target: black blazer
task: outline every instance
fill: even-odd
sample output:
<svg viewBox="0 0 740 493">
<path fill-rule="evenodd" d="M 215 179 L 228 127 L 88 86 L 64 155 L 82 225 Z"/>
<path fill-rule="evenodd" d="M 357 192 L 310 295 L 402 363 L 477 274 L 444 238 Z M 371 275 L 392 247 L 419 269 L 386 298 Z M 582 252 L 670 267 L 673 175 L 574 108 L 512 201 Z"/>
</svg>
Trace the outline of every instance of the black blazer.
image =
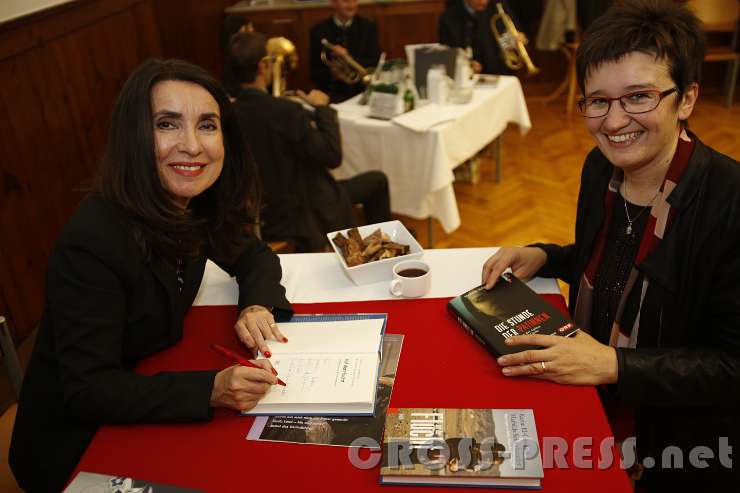
<svg viewBox="0 0 740 493">
<path fill-rule="evenodd" d="M 483 73 L 492 74 L 510 74 L 511 70 L 504 63 L 499 46 L 490 28 L 490 19 L 497 12 L 496 3 L 502 3 L 505 11 L 514 20 L 512 10 L 506 1 L 491 1 L 484 11 L 475 13 L 471 15 L 464 6 L 464 0 L 453 0 L 439 18 L 438 27 L 438 41 L 442 44 L 452 47 L 465 48 L 469 46 L 473 49 L 473 58 L 481 64 Z M 505 32 L 500 25 L 500 32 Z"/>
<path fill-rule="evenodd" d="M 320 40 L 324 38 L 333 44 L 339 44 L 345 47 L 353 58 L 362 66 L 366 68 L 373 67 L 377 64 L 379 57 L 378 37 L 376 23 L 362 16 L 355 16 L 350 26 L 345 30 L 340 29 L 331 17 L 315 25 L 310 31 L 310 73 L 312 81 L 317 88 L 327 93 L 331 98 L 332 102 L 340 102 L 364 91 L 364 86 L 361 82 L 351 85 L 345 83 L 332 77 L 330 70 L 321 60 L 321 52 L 323 48 Z"/>
<path fill-rule="evenodd" d="M 716 482 L 738 473 L 720 466 L 716 460 L 719 437 L 729 437 L 732 446 L 740 442 L 740 427 L 737 416 L 740 403 L 740 249 L 740 163 L 706 146 L 695 135 L 690 134 L 696 144 L 687 169 L 668 199 L 676 214 L 660 245 L 639 266 L 651 281 L 640 312 L 640 336 L 637 349 L 617 349 L 619 381 L 604 393 L 605 398 L 614 399 L 635 410 L 638 453 L 659 459 L 667 446 L 678 446 L 684 451 L 684 470 L 654 468 L 645 472 L 644 481 L 658 485 L 656 491 L 668 491 L 670 485 L 684 492 L 690 483 L 698 491 L 715 491 Z M 539 244 L 547 253 L 547 262 L 537 276 L 561 278 L 570 284 L 569 307 L 574 310 L 581 275 L 586 268 L 605 217 L 604 198 L 614 167 L 596 147 L 588 156 L 583 168 L 578 202 L 574 243 L 566 246 Z M 707 470 L 688 467 L 689 450 L 698 445 L 708 446 L 716 453 Z"/>
<path fill-rule="evenodd" d="M 262 234 L 265 239 L 292 240 L 298 251 L 321 250 L 327 242 L 325 234 L 331 231 L 347 228 L 355 225 L 351 201 L 344 190 L 331 175 L 330 170 L 341 166 L 342 154 L 337 112 L 329 106 L 319 107 L 312 114 L 294 101 L 275 97 L 255 89 L 243 89 L 233 104 L 258 166 L 263 187 Z"/>
<path fill-rule="evenodd" d="M 47 274 L 45 308 L 33 354 L 24 380 L 11 444 L 9 462 L 19 484 L 28 491 L 48 492 L 61 490 L 101 424 L 201 421 L 210 420 L 212 413 L 209 402 L 216 371 L 165 372 L 152 376 L 143 376 L 132 371 L 140 360 L 176 344 L 182 337 L 184 315 L 197 294 L 205 267 L 205 256 L 184 264 L 184 287 L 179 293 L 175 270 L 162 261 L 146 261 L 131 232 L 131 225 L 124 214 L 101 198 L 88 197 L 81 204 L 61 234 L 49 262 Z M 239 307 L 256 304 L 275 307 L 276 318 L 284 319 L 293 313 L 280 284 L 281 270 L 278 258 L 262 243 L 254 240 L 233 265 L 220 265 L 239 282 Z"/>
</svg>

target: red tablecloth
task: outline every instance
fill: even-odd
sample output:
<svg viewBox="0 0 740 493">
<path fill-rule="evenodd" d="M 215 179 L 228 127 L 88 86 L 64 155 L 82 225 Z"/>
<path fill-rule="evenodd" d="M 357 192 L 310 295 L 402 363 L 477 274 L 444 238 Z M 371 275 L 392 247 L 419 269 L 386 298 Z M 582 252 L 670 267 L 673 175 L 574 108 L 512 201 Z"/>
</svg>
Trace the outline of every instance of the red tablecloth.
<svg viewBox="0 0 740 493">
<path fill-rule="evenodd" d="M 506 408 L 533 408 L 541 446 L 543 437 L 562 437 L 568 444 L 567 469 L 551 468 L 545 470 L 543 490 L 548 492 L 599 491 L 631 491 L 627 476 L 616 465 L 602 470 L 597 467 L 599 445 L 611 432 L 596 392 L 592 387 L 563 386 L 533 379 L 511 379 L 503 377 L 493 358 L 446 313 L 446 299 L 426 299 L 295 305 L 297 313 L 389 313 L 387 332 L 406 334 L 391 403 L 395 407 Z M 353 491 L 401 489 L 408 493 L 422 488 L 407 486 L 379 486 L 379 467 L 367 470 L 355 469 L 349 461 L 346 448 L 336 447 L 247 441 L 245 437 L 254 419 L 218 408 L 212 422 L 195 424 L 102 426 L 81 461 L 78 470 L 121 475 L 202 489 L 209 492 L 270 491 L 334 491 L 346 486 Z M 237 344 L 232 328 L 237 307 L 194 307 L 186 318 L 184 339 L 178 345 L 143 362 L 138 370 L 145 373 L 167 370 L 221 368 L 227 366 L 224 358 L 207 347 L 214 342 Z M 572 450 L 574 442 L 579 437 L 592 437 L 594 465 L 588 469 L 575 467 Z M 542 295 L 564 311 L 562 296 Z"/>
</svg>

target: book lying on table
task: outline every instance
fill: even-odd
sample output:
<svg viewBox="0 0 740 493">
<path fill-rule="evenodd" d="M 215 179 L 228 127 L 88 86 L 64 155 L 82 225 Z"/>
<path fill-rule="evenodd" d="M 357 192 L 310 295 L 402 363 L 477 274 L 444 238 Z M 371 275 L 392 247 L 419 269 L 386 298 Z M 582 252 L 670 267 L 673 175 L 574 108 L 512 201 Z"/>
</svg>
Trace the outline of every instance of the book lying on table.
<svg viewBox="0 0 740 493">
<path fill-rule="evenodd" d="M 385 423 L 386 411 L 390 401 L 404 336 L 397 334 L 385 334 L 383 341 L 382 358 L 378 383 L 374 416 L 351 416 L 347 417 L 315 416 L 258 416 L 247 436 L 247 440 L 268 441 L 343 446 L 360 446 L 370 448 L 379 448 Z M 353 445 L 355 439 L 363 437 L 371 439 Z"/>
<path fill-rule="evenodd" d="M 83 471 L 78 473 L 74 479 L 62 493 L 177 493 L 203 493 L 203 490 L 198 490 L 140 480 L 119 476 L 114 476 L 85 472 Z"/>
<path fill-rule="evenodd" d="M 533 411 L 529 409 L 455 409 L 433 408 L 389 408 L 386 420 L 381 471 L 381 484 L 439 485 L 539 489 L 544 475 Z"/>
<path fill-rule="evenodd" d="M 519 279 L 510 274 L 504 274 L 492 289 L 488 290 L 483 286 L 477 287 L 449 301 L 448 310 L 468 332 L 496 357 L 507 354 L 535 348 L 531 346 L 508 346 L 503 342 L 511 336 L 537 334 L 569 336 L 577 332 L 577 328 L 562 312 L 542 298 Z"/>
<path fill-rule="evenodd" d="M 349 415 L 373 415 L 383 337 L 387 318 L 387 314 L 296 315 L 288 322 L 280 323 L 279 328 L 288 340 L 288 343 L 270 342 L 271 363 L 287 386 L 274 385 L 264 398 L 252 409 L 242 413 L 248 415 L 317 415 L 326 416 Z"/>
</svg>

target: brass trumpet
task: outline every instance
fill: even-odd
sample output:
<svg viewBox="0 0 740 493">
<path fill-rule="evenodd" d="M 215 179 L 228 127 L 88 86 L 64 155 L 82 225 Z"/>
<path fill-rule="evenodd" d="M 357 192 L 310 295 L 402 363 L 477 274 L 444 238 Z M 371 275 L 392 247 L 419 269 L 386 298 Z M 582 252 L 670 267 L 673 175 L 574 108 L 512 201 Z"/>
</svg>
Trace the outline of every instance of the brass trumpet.
<svg viewBox="0 0 740 493">
<path fill-rule="evenodd" d="M 335 50 L 336 46 L 324 38 L 320 41 L 324 47 L 321 53 L 321 59 L 324 64 L 331 68 L 336 77 L 348 84 L 352 85 L 361 82 L 367 86 L 370 82 L 371 76 L 368 70 L 362 66 L 348 54 L 344 55 L 339 55 Z"/>
<path fill-rule="evenodd" d="M 520 39 L 519 33 L 510 17 L 504 10 L 501 3 L 496 4 L 498 13 L 492 16 L 490 22 L 490 27 L 502 53 L 504 61 L 507 67 L 515 71 L 525 66 L 527 71 L 528 75 L 534 75 L 540 71 L 532 62 L 526 50 L 525 45 Z M 501 20 L 505 29 L 504 33 L 498 32 L 497 21 Z"/>
<path fill-rule="evenodd" d="M 273 79 L 272 88 L 273 96 L 278 97 L 283 96 L 285 92 L 287 84 L 287 73 L 296 69 L 298 64 L 298 55 L 295 46 L 291 41 L 284 37 L 274 37 L 268 39 L 266 45 L 267 56 L 272 60 Z"/>
</svg>

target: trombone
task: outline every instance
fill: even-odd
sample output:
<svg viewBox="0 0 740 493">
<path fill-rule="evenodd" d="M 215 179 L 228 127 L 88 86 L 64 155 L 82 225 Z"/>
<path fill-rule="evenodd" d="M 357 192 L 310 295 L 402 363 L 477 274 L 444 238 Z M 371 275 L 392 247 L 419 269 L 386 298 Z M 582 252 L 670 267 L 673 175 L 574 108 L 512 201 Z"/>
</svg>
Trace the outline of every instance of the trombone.
<svg viewBox="0 0 740 493">
<path fill-rule="evenodd" d="M 294 44 L 288 39 L 284 37 L 274 37 L 268 39 L 266 45 L 267 56 L 272 60 L 273 79 L 272 84 L 272 88 L 273 96 L 278 97 L 285 95 L 287 83 L 287 72 L 296 69 L 298 64 L 298 55 Z"/>
<path fill-rule="evenodd" d="M 525 66 L 527 71 L 528 75 L 534 75 L 540 71 L 532 62 L 526 50 L 525 45 L 519 37 L 519 33 L 510 17 L 504 10 L 500 2 L 496 4 L 498 12 L 491 17 L 490 23 L 490 27 L 502 53 L 505 64 L 510 69 L 515 71 Z M 498 19 L 502 21 L 505 31 L 506 32 L 500 33 L 497 26 Z"/>
<path fill-rule="evenodd" d="M 320 41 L 324 47 L 321 52 L 321 61 L 330 68 L 336 77 L 348 84 L 351 85 L 361 82 L 366 85 L 370 84 L 371 76 L 368 70 L 362 66 L 348 54 L 339 55 L 335 50 L 338 45 L 334 45 L 324 38 Z"/>
</svg>

